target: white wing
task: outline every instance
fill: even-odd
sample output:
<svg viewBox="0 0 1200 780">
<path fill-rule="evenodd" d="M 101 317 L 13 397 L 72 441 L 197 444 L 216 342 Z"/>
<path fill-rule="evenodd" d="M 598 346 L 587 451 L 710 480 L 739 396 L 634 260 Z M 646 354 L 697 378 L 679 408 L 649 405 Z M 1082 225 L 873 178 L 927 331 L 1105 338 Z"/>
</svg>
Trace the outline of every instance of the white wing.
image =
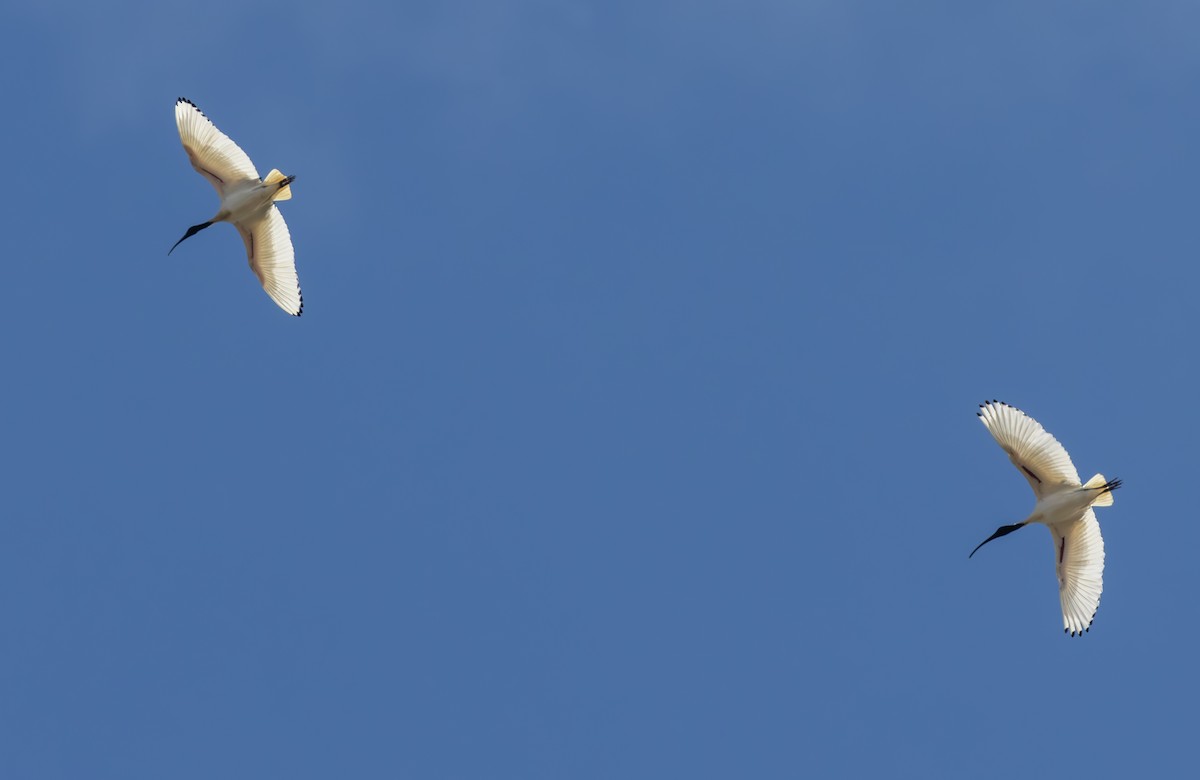
<svg viewBox="0 0 1200 780">
<path fill-rule="evenodd" d="M 1094 512 L 1089 507 L 1080 520 L 1068 524 L 1049 526 L 1053 538 L 1056 566 L 1065 631 L 1073 636 L 1080 635 L 1089 629 L 1099 604 L 1103 585 L 1103 571 L 1105 554 L 1102 536 Z"/>
<path fill-rule="evenodd" d="M 249 265 L 259 279 L 268 295 L 283 309 L 294 316 L 301 316 L 303 303 L 294 261 L 294 253 L 289 231 L 279 210 L 272 203 L 260 218 L 234 223 L 246 246 Z"/>
<path fill-rule="evenodd" d="M 1036 496 L 1040 499 L 1046 489 L 1057 486 L 1081 486 L 1078 474 L 1068 454 L 1059 442 L 1036 421 L 1020 410 L 1001 402 L 991 401 L 980 405 L 979 417 L 999 444 L 1008 454 L 1013 463 L 1029 482 Z"/>
<path fill-rule="evenodd" d="M 181 96 L 176 103 L 175 114 L 182 143 L 193 167 L 215 187 L 223 199 L 230 185 L 248 181 L 259 182 L 259 176 L 249 157 L 228 137 L 224 134 L 191 102 Z"/>
</svg>

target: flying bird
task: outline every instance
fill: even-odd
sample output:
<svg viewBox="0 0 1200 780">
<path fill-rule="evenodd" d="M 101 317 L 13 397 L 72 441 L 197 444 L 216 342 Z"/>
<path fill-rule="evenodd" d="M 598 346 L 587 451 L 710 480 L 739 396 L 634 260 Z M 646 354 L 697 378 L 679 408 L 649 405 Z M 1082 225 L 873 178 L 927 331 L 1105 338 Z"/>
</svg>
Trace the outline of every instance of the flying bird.
<svg viewBox="0 0 1200 780">
<path fill-rule="evenodd" d="M 229 222 L 236 228 L 244 241 L 250 266 L 268 294 L 283 310 L 295 316 L 302 315 L 303 301 L 295 267 L 293 247 L 287 226 L 275 202 L 291 199 L 290 183 L 296 178 L 274 169 L 262 180 L 247 154 L 224 134 L 188 99 L 180 97 L 175 106 L 175 115 L 183 147 L 193 167 L 214 186 L 220 198 L 220 206 L 215 216 L 203 223 L 190 227 L 181 239 L 169 250 L 168 255 L 183 241 L 217 222 Z"/>
<path fill-rule="evenodd" d="M 1000 527 L 972 551 L 970 558 L 986 543 L 1033 523 L 1040 523 L 1048 527 L 1052 536 L 1065 633 L 1076 636 L 1089 630 L 1100 601 L 1105 553 L 1099 526 L 1092 507 L 1113 505 L 1112 492 L 1121 486 L 1121 480 L 1108 481 L 1099 473 L 1082 485 L 1077 471 L 1064 447 L 1036 421 L 1015 407 L 994 400 L 980 405 L 980 419 L 1031 486 L 1037 499 L 1032 513 L 1022 522 Z"/>
</svg>

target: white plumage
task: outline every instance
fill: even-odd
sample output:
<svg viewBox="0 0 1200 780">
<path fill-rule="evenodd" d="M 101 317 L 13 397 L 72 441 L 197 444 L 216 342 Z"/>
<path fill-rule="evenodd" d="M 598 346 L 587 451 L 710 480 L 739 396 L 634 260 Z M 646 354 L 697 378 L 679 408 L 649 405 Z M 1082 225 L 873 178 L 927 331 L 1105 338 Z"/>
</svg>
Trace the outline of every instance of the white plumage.
<svg viewBox="0 0 1200 780">
<path fill-rule="evenodd" d="M 181 140 L 192 166 L 214 186 L 221 200 L 217 214 L 207 222 L 191 227 L 172 249 L 184 240 L 216 222 L 230 222 L 239 232 L 245 245 L 249 264 L 270 297 L 289 314 L 301 316 L 303 301 L 295 267 L 293 247 L 287 225 L 274 202 L 291 198 L 290 185 L 294 178 L 273 170 L 261 180 L 255 167 L 244 151 L 225 135 L 189 100 L 180 97 L 174 109 Z"/>
<path fill-rule="evenodd" d="M 1033 512 L 1022 522 L 1002 527 L 972 551 L 971 555 L 986 543 L 1032 523 L 1041 523 L 1048 527 L 1052 536 L 1065 632 L 1075 636 L 1088 631 L 1098 607 L 1103 586 L 1104 544 L 1092 506 L 1112 505 L 1112 491 L 1122 486 L 1120 480 L 1108 481 L 1099 473 L 1083 485 L 1068 454 L 1061 444 L 1036 421 L 1015 407 L 996 401 L 980 404 L 980 419 L 1031 486 L 1037 499 Z"/>
</svg>

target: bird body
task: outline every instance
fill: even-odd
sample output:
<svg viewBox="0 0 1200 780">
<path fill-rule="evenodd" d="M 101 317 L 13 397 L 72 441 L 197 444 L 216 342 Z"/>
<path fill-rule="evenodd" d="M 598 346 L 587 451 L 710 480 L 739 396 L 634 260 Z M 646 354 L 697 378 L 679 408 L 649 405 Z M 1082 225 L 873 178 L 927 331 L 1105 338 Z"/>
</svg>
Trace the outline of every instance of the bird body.
<svg viewBox="0 0 1200 780">
<path fill-rule="evenodd" d="M 1001 527 L 971 552 L 970 557 L 988 542 L 1033 523 L 1047 525 L 1052 536 L 1065 631 L 1074 637 L 1088 631 L 1098 607 L 1103 584 L 1104 548 L 1102 536 L 1092 506 L 1112 506 L 1112 491 L 1122 486 L 1120 480 L 1108 481 L 1099 473 L 1083 484 L 1065 448 L 1038 423 L 1019 409 L 997 401 L 980 404 L 980 419 L 1029 483 L 1035 493 L 1036 503 L 1028 517 L 1021 522 Z"/>
<path fill-rule="evenodd" d="M 1037 500 L 1034 508 L 1024 523 L 1037 523 L 1052 526 L 1075 522 L 1095 503 L 1098 496 L 1097 491 L 1103 488 L 1106 482 L 1101 474 L 1093 478 L 1093 482 L 1098 480 L 1098 484 L 1073 488 L 1065 485 L 1063 489 L 1047 493 Z"/>
<path fill-rule="evenodd" d="M 213 185 L 222 201 L 217 212 L 209 221 L 191 227 L 169 252 L 189 237 L 218 222 L 229 222 L 237 229 L 245 245 L 249 264 L 270 297 L 289 314 L 301 316 L 303 301 L 295 268 L 293 247 L 287 226 L 274 202 L 291 199 L 290 185 L 294 178 L 273 170 L 262 180 L 247 154 L 225 135 L 188 99 L 179 98 L 174 109 L 182 144 L 193 167 Z"/>
<path fill-rule="evenodd" d="M 221 204 L 221 208 L 212 221 L 228 221 L 235 224 L 260 219 L 279 193 L 280 189 L 277 183 L 268 184 L 264 182 L 245 182 L 229 189 Z"/>
</svg>

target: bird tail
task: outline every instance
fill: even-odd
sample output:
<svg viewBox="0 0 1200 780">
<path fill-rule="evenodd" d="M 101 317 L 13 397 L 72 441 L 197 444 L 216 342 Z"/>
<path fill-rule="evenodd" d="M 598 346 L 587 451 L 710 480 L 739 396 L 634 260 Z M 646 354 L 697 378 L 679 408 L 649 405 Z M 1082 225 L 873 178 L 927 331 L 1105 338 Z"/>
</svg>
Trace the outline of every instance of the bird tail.
<svg viewBox="0 0 1200 780">
<path fill-rule="evenodd" d="M 277 169 L 272 169 L 264 180 L 264 184 L 268 185 L 282 183 L 284 185 L 272 196 L 272 200 L 279 201 L 291 199 L 292 195 L 290 191 L 290 182 L 295 177 L 288 177 L 283 174 Z"/>
<path fill-rule="evenodd" d="M 1121 480 L 1108 481 L 1102 474 L 1095 474 L 1088 482 L 1083 485 L 1083 489 L 1091 489 L 1101 491 L 1092 502 L 1092 506 L 1111 506 L 1113 503 L 1112 491 L 1122 486 Z"/>
</svg>

